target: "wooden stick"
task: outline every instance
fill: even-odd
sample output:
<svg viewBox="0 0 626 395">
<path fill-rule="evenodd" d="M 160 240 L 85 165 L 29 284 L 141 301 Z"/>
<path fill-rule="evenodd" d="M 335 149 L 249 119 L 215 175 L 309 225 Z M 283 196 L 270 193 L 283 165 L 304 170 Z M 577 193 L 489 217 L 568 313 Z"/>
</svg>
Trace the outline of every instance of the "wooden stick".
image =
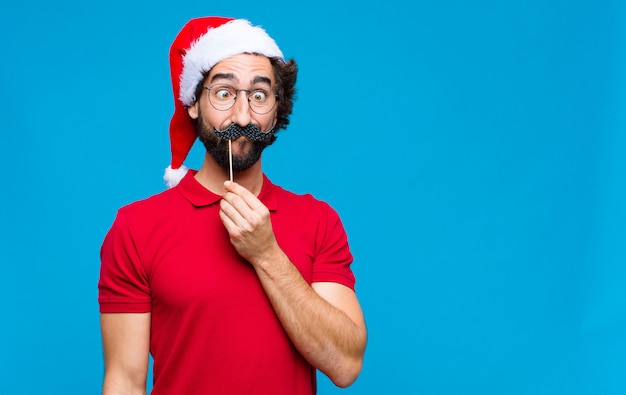
<svg viewBox="0 0 626 395">
<path fill-rule="evenodd" d="M 232 140 L 229 139 L 229 174 L 230 180 L 232 183 L 233 179 L 232 160 Z"/>
</svg>

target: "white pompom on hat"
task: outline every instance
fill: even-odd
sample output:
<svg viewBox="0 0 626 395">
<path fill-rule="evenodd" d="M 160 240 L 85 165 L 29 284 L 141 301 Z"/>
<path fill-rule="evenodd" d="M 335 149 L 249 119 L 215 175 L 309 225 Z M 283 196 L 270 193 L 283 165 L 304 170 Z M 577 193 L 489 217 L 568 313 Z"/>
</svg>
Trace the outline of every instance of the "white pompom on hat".
<svg viewBox="0 0 626 395">
<path fill-rule="evenodd" d="M 171 164 L 166 168 L 164 178 L 169 189 L 178 184 L 188 170 L 183 164 L 197 137 L 195 127 L 186 109 L 196 101 L 195 94 L 197 86 L 203 79 L 205 74 L 216 64 L 222 60 L 238 54 L 247 53 L 259 54 L 272 58 L 284 59 L 281 51 L 273 39 L 260 26 L 252 26 L 248 20 L 213 16 L 193 19 L 186 23 L 175 39 L 170 49 L 170 65 L 175 107 L 170 124 Z"/>
</svg>

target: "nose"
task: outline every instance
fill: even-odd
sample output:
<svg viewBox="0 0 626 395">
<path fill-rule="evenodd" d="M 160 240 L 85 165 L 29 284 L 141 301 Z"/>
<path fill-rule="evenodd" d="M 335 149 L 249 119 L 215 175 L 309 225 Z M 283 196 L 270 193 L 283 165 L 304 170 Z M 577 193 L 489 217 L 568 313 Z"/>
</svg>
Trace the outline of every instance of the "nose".
<svg viewBox="0 0 626 395">
<path fill-rule="evenodd" d="M 235 103 L 232 109 L 233 112 L 232 117 L 232 121 L 240 126 L 244 127 L 250 124 L 251 120 L 251 111 L 249 102 L 247 96 L 248 92 L 242 90 L 236 95 Z"/>
</svg>

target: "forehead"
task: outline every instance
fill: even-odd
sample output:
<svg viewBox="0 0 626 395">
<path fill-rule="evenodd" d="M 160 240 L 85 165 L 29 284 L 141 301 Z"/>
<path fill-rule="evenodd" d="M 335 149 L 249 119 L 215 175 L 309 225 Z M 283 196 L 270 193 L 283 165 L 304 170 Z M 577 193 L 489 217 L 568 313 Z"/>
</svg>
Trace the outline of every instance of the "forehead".
<svg viewBox="0 0 626 395">
<path fill-rule="evenodd" d="M 228 80 L 235 83 L 246 83 L 251 84 L 265 81 L 274 84 L 274 77 L 273 68 L 270 61 L 266 56 L 250 54 L 240 54 L 225 59 L 217 63 L 210 71 L 207 77 L 208 81 L 221 80 Z"/>
</svg>

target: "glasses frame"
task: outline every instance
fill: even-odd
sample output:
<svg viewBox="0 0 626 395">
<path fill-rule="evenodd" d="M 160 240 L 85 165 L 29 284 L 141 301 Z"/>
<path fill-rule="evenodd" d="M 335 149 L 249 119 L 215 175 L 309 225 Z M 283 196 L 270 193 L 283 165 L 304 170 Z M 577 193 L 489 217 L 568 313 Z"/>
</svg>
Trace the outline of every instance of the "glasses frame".
<svg viewBox="0 0 626 395">
<path fill-rule="evenodd" d="M 234 104 L 235 104 L 240 92 L 247 92 L 247 99 L 250 110 L 259 115 L 264 115 L 272 111 L 276 106 L 276 104 L 279 100 L 279 95 L 274 93 L 275 100 L 274 104 L 265 112 L 259 112 L 258 109 L 253 106 L 250 98 L 250 94 L 256 89 L 237 89 L 233 86 L 228 84 L 218 83 L 219 84 L 214 84 L 208 87 L 203 85 L 204 90 L 208 92 L 207 96 L 209 102 L 213 108 L 219 111 L 227 111 L 233 108 Z M 229 107 L 223 109 L 217 108 L 213 102 L 212 103 L 210 92 L 214 87 L 227 87 L 232 88 L 235 94 Z"/>
</svg>

